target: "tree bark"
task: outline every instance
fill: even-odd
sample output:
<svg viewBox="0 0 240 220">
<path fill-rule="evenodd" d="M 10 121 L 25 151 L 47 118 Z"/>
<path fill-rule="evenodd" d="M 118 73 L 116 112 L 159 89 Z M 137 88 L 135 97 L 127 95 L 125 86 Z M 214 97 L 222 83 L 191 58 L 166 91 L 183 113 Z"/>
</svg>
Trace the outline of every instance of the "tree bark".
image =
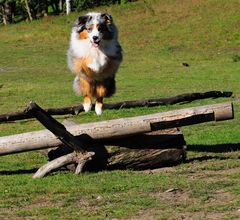
<svg viewBox="0 0 240 220">
<path fill-rule="evenodd" d="M 109 157 L 108 162 L 107 169 L 111 170 L 116 169 L 131 169 L 135 170 L 152 169 L 159 168 L 165 166 L 169 166 L 174 165 L 181 162 L 185 160 L 185 151 L 182 147 L 182 149 L 175 148 L 169 149 L 136 149 L 120 148 L 119 150 L 114 153 Z"/>
<path fill-rule="evenodd" d="M 0 5 L 0 14 L 2 17 L 4 26 L 5 25 L 7 25 L 6 17 L 4 9 L 4 6 L 2 5 Z"/>
<path fill-rule="evenodd" d="M 62 12 L 63 10 L 63 0 L 59 0 L 59 11 Z"/>
<path fill-rule="evenodd" d="M 119 109 L 126 108 L 143 107 L 147 106 L 147 107 L 163 105 L 171 105 L 173 104 L 189 102 L 200 99 L 212 98 L 225 97 L 230 97 L 232 94 L 232 92 L 210 91 L 209 92 L 201 93 L 197 93 L 183 94 L 172 97 L 166 98 L 162 98 L 148 99 L 142 100 L 124 101 L 116 103 L 108 104 L 104 104 L 104 109 Z M 46 112 L 51 115 L 64 115 L 69 114 L 76 115 L 84 111 L 82 104 L 80 104 L 80 105 L 68 107 L 57 108 L 53 108 L 45 109 Z M 24 112 L 17 112 L 6 114 L 0 115 L 0 123 L 3 122 L 13 121 L 27 119 L 32 118 L 32 116 L 27 114 L 23 111 Z"/>
<path fill-rule="evenodd" d="M 42 0 L 41 3 L 41 13 L 44 17 L 48 16 L 48 1 L 46 0 Z"/>
<path fill-rule="evenodd" d="M 66 0 L 66 14 L 69 15 L 71 11 L 71 0 Z"/>
<path fill-rule="evenodd" d="M 12 5 L 11 3 L 7 2 L 5 2 L 2 6 L 1 4 L 1 9 L 4 26 L 5 25 L 12 23 L 13 14 Z"/>
<path fill-rule="evenodd" d="M 27 11 L 28 17 L 30 21 L 33 21 L 33 16 L 32 18 L 31 10 L 29 6 L 28 0 L 25 0 L 25 6 Z"/>
<path fill-rule="evenodd" d="M 70 126 L 66 128 L 73 136 L 86 136 L 96 139 L 127 137 L 133 135 L 150 132 L 158 130 L 189 125 L 211 121 L 224 120 L 232 119 L 234 117 L 233 112 L 233 107 L 231 103 L 220 103 L 222 104 L 209 105 L 189 108 L 159 113 L 128 118 L 124 118 L 80 125 Z M 0 137 L 0 155 L 4 155 L 8 154 L 41 149 L 52 148 L 58 146 L 61 141 L 48 131 L 44 130 L 42 131 L 38 131 L 4 137 Z"/>
</svg>

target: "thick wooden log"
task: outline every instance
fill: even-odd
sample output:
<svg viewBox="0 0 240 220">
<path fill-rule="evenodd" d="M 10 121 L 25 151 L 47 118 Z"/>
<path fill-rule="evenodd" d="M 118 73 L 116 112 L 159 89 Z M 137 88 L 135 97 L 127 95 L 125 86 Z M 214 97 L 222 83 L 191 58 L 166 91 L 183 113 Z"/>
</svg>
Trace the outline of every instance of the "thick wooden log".
<svg viewBox="0 0 240 220">
<path fill-rule="evenodd" d="M 223 103 L 219 104 L 216 104 L 177 110 L 128 118 L 124 118 L 94 123 L 91 123 L 66 127 L 69 132 L 74 136 L 78 136 L 82 134 L 86 134 L 95 139 L 123 137 L 129 136 L 141 133 L 145 133 L 157 130 L 183 126 L 200 123 L 219 120 L 227 120 L 233 118 L 233 107 L 231 103 Z M 0 138 L 0 155 L 4 155 L 8 154 L 41 149 L 52 148 L 58 146 L 61 141 L 48 131 L 44 129 L 43 131 L 39 131 L 3 137 Z"/>
<path fill-rule="evenodd" d="M 193 93 L 181 94 L 176 96 L 165 98 L 157 98 L 140 100 L 124 101 L 115 103 L 105 104 L 104 105 L 104 109 L 118 109 L 127 108 L 142 107 L 146 106 L 151 107 L 149 106 L 168 105 L 172 105 L 178 103 L 182 103 L 189 102 L 200 99 L 213 98 L 226 97 L 230 97 L 232 96 L 232 92 L 212 91 L 207 91 L 209 92 L 199 93 Z M 59 108 L 51 108 L 45 109 L 46 112 L 51 115 L 65 115 L 67 114 L 76 115 L 84 111 L 82 104 L 79 105 Z M 21 112 L 16 112 L 5 114 L 0 115 L 0 123 L 5 122 L 20 120 L 32 118 L 34 117 L 28 114 L 24 111 Z"/>
<path fill-rule="evenodd" d="M 174 165 L 183 161 L 184 161 L 185 157 L 185 149 L 174 148 L 166 149 L 135 149 L 121 148 L 109 157 L 108 162 L 107 169 L 113 170 L 114 169 L 129 169 L 138 170 L 149 169 L 153 169 L 165 166 Z"/>
<path fill-rule="evenodd" d="M 91 151 L 95 150 L 95 154 L 92 159 L 92 160 L 87 163 L 84 170 L 91 171 L 97 171 L 105 169 L 132 169 L 136 170 L 157 168 L 175 164 L 182 162 L 185 158 L 185 150 L 184 146 L 186 145 L 183 135 L 178 129 L 174 128 L 174 129 L 161 130 L 144 134 L 140 134 L 124 138 L 102 139 L 103 140 L 84 139 Z M 44 155 L 48 157 L 49 160 L 55 160 L 55 159 L 71 153 L 71 149 L 62 145 L 55 149 L 49 149 L 48 151 L 44 151 Z M 75 171 L 76 166 L 71 165 L 66 167 L 71 171 Z"/>
</svg>

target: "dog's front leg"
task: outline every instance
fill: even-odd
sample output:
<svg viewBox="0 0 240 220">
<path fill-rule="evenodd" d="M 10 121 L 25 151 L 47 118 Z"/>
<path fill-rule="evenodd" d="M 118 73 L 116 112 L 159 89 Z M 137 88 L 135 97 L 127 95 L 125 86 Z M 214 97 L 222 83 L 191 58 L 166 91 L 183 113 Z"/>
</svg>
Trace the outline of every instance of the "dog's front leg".
<svg viewBox="0 0 240 220">
<path fill-rule="evenodd" d="M 85 112 L 89 112 L 91 110 L 92 106 L 91 98 L 87 96 L 84 96 L 83 101 L 83 107 Z"/>
<path fill-rule="evenodd" d="M 101 115 L 103 110 L 103 97 L 98 98 L 96 100 L 95 107 L 95 111 L 97 115 Z"/>
<path fill-rule="evenodd" d="M 95 90 L 96 96 L 95 111 L 97 115 L 101 115 L 103 111 L 103 99 L 106 95 L 107 93 L 107 89 L 104 84 L 100 83 L 97 85 L 96 86 L 96 92 Z"/>
<path fill-rule="evenodd" d="M 83 107 L 85 112 L 89 112 L 91 110 L 92 104 L 92 96 L 91 91 L 92 91 L 90 83 L 86 80 L 85 79 L 80 77 L 80 85 L 79 87 L 81 91 L 81 93 L 83 96 Z"/>
</svg>

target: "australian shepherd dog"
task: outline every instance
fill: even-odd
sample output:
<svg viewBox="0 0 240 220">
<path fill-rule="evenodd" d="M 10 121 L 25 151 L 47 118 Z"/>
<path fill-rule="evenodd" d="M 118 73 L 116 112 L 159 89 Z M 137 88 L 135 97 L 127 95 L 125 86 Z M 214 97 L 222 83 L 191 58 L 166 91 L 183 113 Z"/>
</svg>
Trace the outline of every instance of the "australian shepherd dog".
<svg viewBox="0 0 240 220">
<path fill-rule="evenodd" d="M 111 15 L 104 13 L 97 13 L 93 12 L 86 15 L 78 17 L 73 26 L 71 35 L 70 44 L 67 55 L 68 57 L 68 67 L 76 76 L 73 83 L 73 87 L 76 93 L 83 96 L 83 107 L 86 112 L 90 111 L 92 106 L 92 102 L 96 101 L 95 104 L 95 111 L 97 115 L 102 115 L 103 99 L 105 97 L 109 97 L 115 93 L 115 75 L 122 60 L 122 50 L 118 40 L 118 32 L 117 28 L 114 24 Z"/>
</svg>

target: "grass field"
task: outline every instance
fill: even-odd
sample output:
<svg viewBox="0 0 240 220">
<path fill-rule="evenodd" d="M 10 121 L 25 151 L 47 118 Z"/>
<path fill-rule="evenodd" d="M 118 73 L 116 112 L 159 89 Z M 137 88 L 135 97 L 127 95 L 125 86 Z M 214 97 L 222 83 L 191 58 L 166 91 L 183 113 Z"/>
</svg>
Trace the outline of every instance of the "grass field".
<svg viewBox="0 0 240 220">
<path fill-rule="evenodd" d="M 51 176 L 36 181 L 31 178 L 36 169 L 47 161 L 38 151 L 0 157 L 0 219 L 240 219 L 240 123 L 240 100 L 240 17 L 238 0 L 194 0 L 190 1 L 172 0 L 140 0 L 130 4 L 95 9 L 99 11 L 106 11 L 111 14 L 119 28 L 121 44 L 124 50 L 124 60 L 117 76 L 117 94 L 105 102 L 111 102 L 136 99 L 173 96 L 181 93 L 202 92 L 213 90 L 233 91 L 235 97 L 226 99 L 210 99 L 192 102 L 188 104 L 147 108 L 112 110 L 106 110 L 100 118 L 93 112 L 68 117 L 82 123 L 152 113 L 193 106 L 229 101 L 234 102 L 235 120 L 215 123 L 208 123 L 181 128 L 188 146 L 186 163 L 173 167 L 149 171 L 119 171 L 88 173 L 79 176 L 66 172 L 58 172 Z M 48 17 L 31 23 L 22 23 L 0 28 L 0 114 L 23 110 L 30 100 L 35 101 L 44 108 L 76 105 L 82 100 L 72 92 L 73 76 L 66 67 L 66 53 L 72 23 L 78 14 L 73 13 L 69 16 Z M 42 129 L 38 122 L 31 120 L 0 124 L 0 136 Z M 187 62 L 190 67 L 183 67 L 182 62 Z M 59 115 L 58 120 L 62 121 L 65 117 Z"/>
</svg>

